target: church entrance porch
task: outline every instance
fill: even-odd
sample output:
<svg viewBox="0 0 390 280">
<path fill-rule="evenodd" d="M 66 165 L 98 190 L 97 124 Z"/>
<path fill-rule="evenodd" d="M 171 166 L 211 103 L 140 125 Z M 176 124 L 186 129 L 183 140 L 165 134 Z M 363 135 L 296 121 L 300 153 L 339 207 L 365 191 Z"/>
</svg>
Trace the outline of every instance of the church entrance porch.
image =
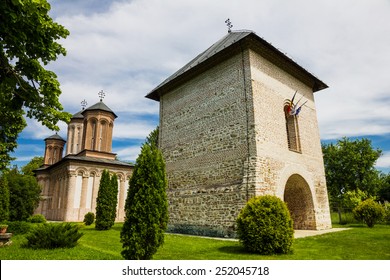
<svg viewBox="0 0 390 280">
<path fill-rule="evenodd" d="M 284 192 L 284 200 L 287 204 L 291 217 L 294 223 L 294 229 L 301 230 L 315 230 L 316 228 L 315 210 L 314 209 L 313 198 L 308 184 L 304 178 L 297 174 L 293 174 L 295 175 L 290 176 L 286 184 Z"/>
</svg>

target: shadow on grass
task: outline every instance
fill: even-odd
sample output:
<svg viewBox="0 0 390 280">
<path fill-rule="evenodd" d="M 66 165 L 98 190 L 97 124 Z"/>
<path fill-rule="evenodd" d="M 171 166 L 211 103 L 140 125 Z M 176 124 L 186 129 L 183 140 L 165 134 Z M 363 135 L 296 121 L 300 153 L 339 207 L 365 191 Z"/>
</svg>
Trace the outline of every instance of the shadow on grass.
<svg viewBox="0 0 390 280">
<path fill-rule="evenodd" d="M 250 254 L 252 253 L 248 253 L 242 245 L 232 245 L 230 246 L 225 246 L 218 248 L 218 251 L 229 254 Z"/>
<path fill-rule="evenodd" d="M 109 229 L 105 230 L 100 230 L 96 229 L 94 225 L 92 226 L 81 226 L 81 230 L 84 231 L 93 231 L 100 232 L 115 231 L 120 232 L 122 229 L 122 227 L 118 227 L 114 226 Z"/>
<path fill-rule="evenodd" d="M 122 228 L 112 228 L 112 230 L 120 232 L 122 231 Z"/>
<path fill-rule="evenodd" d="M 256 253 L 246 251 L 244 247 L 241 245 L 232 245 L 230 246 L 225 246 L 218 248 L 218 252 L 219 251 L 223 253 L 237 255 L 246 256 L 267 256 Z"/>
<path fill-rule="evenodd" d="M 349 224 L 347 225 L 346 226 L 346 227 L 355 228 L 368 228 L 367 225 L 363 224 Z"/>
<path fill-rule="evenodd" d="M 226 246 L 218 248 L 219 252 L 233 255 L 237 255 L 237 259 L 241 259 L 243 257 L 248 256 L 258 256 L 254 258 L 262 258 L 279 259 L 280 256 L 290 256 L 294 254 L 294 250 L 292 249 L 286 254 L 270 254 L 270 255 L 255 253 L 246 251 L 244 247 L 240 245 L 234 245 L 230 246 Z M 252 259 L 252 257 L 248 258 Z"/>
</svg>

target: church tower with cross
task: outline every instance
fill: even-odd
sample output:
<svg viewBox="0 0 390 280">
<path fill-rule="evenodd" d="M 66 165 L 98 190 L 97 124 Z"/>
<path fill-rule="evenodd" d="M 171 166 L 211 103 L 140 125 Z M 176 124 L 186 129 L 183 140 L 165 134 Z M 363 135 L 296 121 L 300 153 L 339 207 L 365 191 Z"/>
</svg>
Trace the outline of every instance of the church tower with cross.
<svg viewBox="0 0 390 280">
<path fill-rule="evenodd" d="M 100 102 L 97 103 L 87 108 L 83 108 L 81 112 L 74 114 L 68 127 L 68 141 L 70 141 L 69 146 L 67 150 L 67 154 L 78 154 L 86 156 L 94 156 L 111 159 L 115 159 L 115 154 L 112 154 L 112 141 L 114 120 L 118 117 L 103 101 L 104 91 L 99 92 Z M 84 100 L 82 104 L 87 104 Z"/>
<path fill-rule="evenodd" d="M 112 174 L 118 174 L 118 199 L 116 221 L 124 221 L 124 205 L 128 186 L 128 182 L 133 170 L 133 165 L 116 159 L 116 154 L 112 152 L 112 143 L 114 122 L 117 116 L 103 101 L 105 93 L 101 90 L 99 93 L 100 101 L 88 108 L 85 99 L 81 102 L 82 110 L 73 115 L 68 125 L 67 141 L 56 134 L 45 139 L 46 146 L 43 166 L 35 171 L 38 182 L 42 187 L 42 198 L 35 213 L 42 214 L 49 220 L 70 221 L 83 221 L 85 213 L 95 212 L 97 195 L 99 187 L 101 174 L 106 168 Z M 62 155 L 65 142 L 66 144 L 66 153 L 64 158 Z"/>
</svg>

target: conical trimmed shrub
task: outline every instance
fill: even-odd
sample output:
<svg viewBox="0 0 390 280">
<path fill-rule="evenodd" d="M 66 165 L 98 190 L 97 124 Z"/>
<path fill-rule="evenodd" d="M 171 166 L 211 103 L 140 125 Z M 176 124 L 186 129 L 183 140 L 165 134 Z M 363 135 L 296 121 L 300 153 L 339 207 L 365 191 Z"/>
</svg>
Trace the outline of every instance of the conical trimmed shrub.
<svg viewBox="0 0 390 280">
<path fill-rule="evenodd" d="M 110 175 L 108 170 L 104 170 L 102 173 L 100 182 L 96 204 L 96 211 L 95 228 L 98 230 L 108 230 L 114 225 L 116 214 L 117 197 L 118 189 L 117 179 L 116 174 L 114 180 L 110 179 Z"/>
<path fill-rule="evenodd" d="M 145 143 L 142 147 L 141 152 L 137 159 L 133 174 L 130 180 L 129 188 L 125 205 L 125 221 L 121 233 L 121 240 L 123 247 L 122 256 L 126 259 L 142 260 L 151 259 L 158 249 L 164 242 L 164 233 L 167 227 L 168 217 L 168 205 L 166 193 L 167 183 L 165 169 L 165 164 L 161 153 L 154 144 Z"/>
</svg>

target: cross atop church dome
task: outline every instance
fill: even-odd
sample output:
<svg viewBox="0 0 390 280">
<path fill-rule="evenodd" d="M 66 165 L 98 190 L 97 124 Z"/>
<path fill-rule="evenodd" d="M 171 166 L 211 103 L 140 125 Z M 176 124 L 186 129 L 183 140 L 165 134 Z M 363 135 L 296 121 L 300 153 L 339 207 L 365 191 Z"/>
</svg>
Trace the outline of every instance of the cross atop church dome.
<svg viewBox="0 0 390 280">
<path fill-rule="evenodd" d="M 86 108 L 87 104 L 88 104 L 86 100 L 84 99 L 85 100 L 81 101 L 82 110 L 84 110 Z"/>
<path fill-rule="evenodd" d="M 100 91 L 99 91 L 98 95 L 100 98 L 100 102 L 102 102 L 103 98 L 104 100 L 105 94 L 103 90 L 102 90 Z"/>
</svg>

